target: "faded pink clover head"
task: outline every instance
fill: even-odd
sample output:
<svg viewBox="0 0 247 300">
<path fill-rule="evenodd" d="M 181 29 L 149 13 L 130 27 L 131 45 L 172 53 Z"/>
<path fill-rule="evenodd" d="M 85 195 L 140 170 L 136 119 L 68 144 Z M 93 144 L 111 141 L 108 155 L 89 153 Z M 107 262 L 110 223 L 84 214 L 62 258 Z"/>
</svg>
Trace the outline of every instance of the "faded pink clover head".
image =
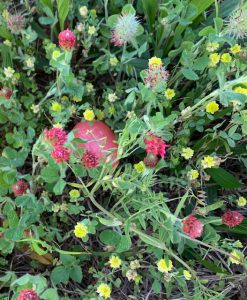
<svg viewBox="0 0 247 300">
<path fill-rule="evenodd" d="M 63 145 L 67 140 L 67 135 L 65 131 L 61 128 L 57 128 L 55 127 L 49 130 L 47 129 L 44 130 L 44 134 L 45 140 L 49 141 L 52 145 L 56 147 L 56 146 Z"/>
<path fill-rule="evenodd" d="M 114 29 L 112 33 L 112 37 L 111 42 L 116 46 L 121 46 L 131 41 L 136 36 L 139 23 L 136 16 L 133 14 L 123 14 L 118 17 L 118 19 Z"/>
<path fill-rule="evenodd" d="M 236 9 L 230 17 L 228 21 L 227 28 L 227 33 L 234 37 L 238 39 L 241 39 L 247 37 L 247 9 L 242 7 L 240 7 Z"/>
<path fill-rule="evenodd" d="M 17 33 L 21 31 L 24 27 L 25 23 L 25 19 L 24 18 L 22 15 L 17 14 L 15 15 L 9 15 L 7 21 L 7 25 L 9 30 L 13 33 Z"/>
<path fill-rule="evenodd" d="M 169 77 L 169 73 L 165 68 L 163 65 L 152 65 L 146 70 L 146 75 L 144 79 L 145 83 L 146 86 L 152 88 L 156 88 L 159 86 L 164 85 L 167 81 Z"/>
</svg>

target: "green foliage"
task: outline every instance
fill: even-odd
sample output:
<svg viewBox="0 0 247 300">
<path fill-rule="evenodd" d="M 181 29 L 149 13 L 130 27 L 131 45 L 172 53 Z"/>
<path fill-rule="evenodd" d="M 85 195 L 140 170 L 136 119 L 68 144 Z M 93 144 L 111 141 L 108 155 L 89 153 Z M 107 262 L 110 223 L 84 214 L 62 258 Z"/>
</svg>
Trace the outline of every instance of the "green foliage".
<svg viewBox="0 0 247 300">
<path fill-rule="evenodd" d="M 0 187 L 0 265 L 2 272 L 0 279 L 0 299 L 17 299 L 22 290 L 32 289 L 44 300 L 110 299 L 108 293 L 110 288 L 111 299 L 119 299 L 127 295 L 132 299 L 230 299 L 242 296 L 239 287 L 246 279 L 245 271 L 247 266 L 244 256 L 247 219 L 233 227 L 222 225 L 222 215 L 228 210 L 246 215 L 246 179 L 247 155 L 246 139 L 247 131 L 247 89 L 246 38 L 237 38 L 228 30 L 234 11 L 239 5 L 245 14 L 247 9 L 241 1 L 153 0 L 112 0 L 96 1 L 41 0 L 36 2 L 22 1 L 15 5 L 10 1 L 0 1 L 0 41 L 0 122 L 1 126 Z M 71 30 L 66 48 L 59 42 L 59 33 L 65 29 Z M 72 128 L 81 121 L 88 121 L 77 132 Z M 239 32 L 245 35 L 246 27 Z"/>
</svg>

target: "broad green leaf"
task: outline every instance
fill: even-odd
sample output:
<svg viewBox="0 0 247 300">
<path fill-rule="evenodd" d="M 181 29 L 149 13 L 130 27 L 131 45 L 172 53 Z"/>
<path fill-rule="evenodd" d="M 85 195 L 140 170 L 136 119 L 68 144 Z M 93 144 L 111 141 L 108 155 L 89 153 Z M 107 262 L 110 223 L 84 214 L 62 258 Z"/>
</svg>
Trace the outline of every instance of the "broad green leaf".
<svg viewBox="0 0 247 300">
<path fill-rule="evenodd" d="M 41 299 L 48 300 L 58 300 L 60 299 L 58 295 L 57 290 L 54 288 L 50 288 L 46 290 L 45 291 L 40 297 Z"/>
<path fill-rule="evenodd" d="M 182 68 L 182 72 L 185 78 L 190 79 L 188 80 L 192 80 L 194 81 L 199 79 L 198 75 L 191 69 L 187 68 Z"/>
<path fill-rule="evenodd" d="M 115 231 L 111 230 L 103 230 L 105 231 L 101 232 L 99 237 L 101 242 L 107 245 L 117 246 L 119 243 L 121 239 L 121 235 Z"/>
<path fill-rule="evenodd" d="M 67 0 L 57 0 L 57 4 L 58 14 L 59 21 L 61 30 L 64 30 L 64 23 L 69 12 L 69 2 L 71 1 Z"/>
<path fill-rule="evenodd" d="M 62 194 L 64 189 L 66 185 L 66 182 L 62 179 L 60 178 L 55 185 L 53 189 L 54 193 L 56 194 L 54 195 L 60 195 Z"/>
<path fill-rule="evenodd" d="M 242 183 L 241 183 L 230 173 L 222 168 L 209 168 L 211 169 L 206 169 L 206 171 L 211 177 L 214 181 L 222 187 L 228 189 L 233 189 L 242 187 Z"/>
<path fill-rule="evenodd" d="M 69 279 L 69 274 L 68 269 L 62 266 L 58 266 L 54 268 L 51 273 L 51 281 L 52 281 L 54 285 L 56 285 L 60 283 L 66 283 Z"/>
<path fill-rule="evenodd" d="M 136 11 L 135 11 L 134 7 L 130 4 L 126 4 L 122 9 L 122 14 L 135 14 Z"/>
<path fill-rule="evenodd" d="M 50 183 L 57 182 L 59 178 L 59 170 L 54 166 L 49 166 L 49 165 L 45 167 L 41 170 L 41 176 L 44 181 L 48 183 Z"/>
<path fill-rule="evenodd" d="M 149 30 L 151 30 L 152 31 L 154 26 L 158 11 L 159 3 L 159 1 L 157 0 L 142 0 L 143 7 L 145 15 L 146 18 L 148 22 Z"/>
<path fill-rule="evenodd" d="M 72 270 L 71 268 L 69 275 L 70 273 L 70 278 L 76 282 L 80 283 L 82 280 L 82 270 L 80 266 L 79 265 L 75 265 L 73 268 Z"/>
</svg>

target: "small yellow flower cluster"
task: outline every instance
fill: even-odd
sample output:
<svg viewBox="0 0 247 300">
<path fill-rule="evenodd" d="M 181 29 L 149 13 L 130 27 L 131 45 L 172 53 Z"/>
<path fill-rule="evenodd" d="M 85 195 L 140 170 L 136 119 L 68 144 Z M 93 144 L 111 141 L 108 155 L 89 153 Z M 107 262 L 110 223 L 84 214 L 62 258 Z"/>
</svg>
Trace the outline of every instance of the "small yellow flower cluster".
<svg viewBox="0 0 247 300">
<path fill-rule="evenodd" d="M 77 223 L 77 224 L 74 229 L 74 233 L 76 237 L 81 238 L 82 238 L 86 237 L 88 233 L 88 229 L 86 225 L 82 223 Z"/>
<path fill-rule="evenodd" d="M 173 99 L 175 96 L 175 91 L 173 89 L 169 89 L 169 87 L 165 92 L 165 97 L 169 100 Z"/>
<path fill-rule="evenodd" d="M 89 109 L 87 109 L 83 114 L 84 117 L 86 121 L 93 121 L 95 117 L 94 111 Z"/>
<path fill-rule="evenodd" d="M 73 99 L 73 101 L 77 102 L 81 102 L 82 99 L 76 96 L 74 96 Z"/>
<path fill-rule="evenodd" d="M 210 60 L 209 65 L 211 67 L 215 67 L 220 61 L 220 55 L 217 53 L 212 53 L 211 55 L 210 53 L 209 60 Z"/>
<path fill-rule="evenodd" d="M 162 61 L 161 59 L 156 57 L 151 57 L 153 58 L 149 59 L 149 67 L 158 67 L 162 66 Z"/>
<path fill-rule="evenodd" d="M 239 196 L 237 203 L 239 207 L 241 207 L 245 206 L 247 202 L 246 198 L 245 198 L 241 196 L 240 198 Z"/>
<path fill-rule="evenodd" d="M 121 259 L 117 256 L 111 256 L 110 260 L 109 258 L 109 263 L 111 268 L 115 269 L 120 267 L 122 263 Z"/>
<path fill-rule="evenodd" d="M 61 112 L 62 110 L 62 105 L 55 101 L 56 102 L 53 102 L 51 106 L 51 110 L 54 112 Z"/>
<path fill-rule="evenodd" d="M 95 34 L 97 30 L 96 30 L 95 26 L 89 26 L 88 29 L 88 34 L 90 35 L 94 35 Z"/>
<path fill-rule="evenodd" d="M 241 50 L 241 46 L 238 44 L 233 45 L 230 49 L 230 52 L 235 55 L 236 54 L 240 52 Z"/>
<path fill-rule="evenodd" d="M 216 51 L 219 47 L 219 43 L 215 42 L 209 42 L 206 47 L 206 49 L 208 52 L 212 52 Z"/>
<path fill-rule="evenodd" d="M 192 276 L 190 272 L 186 270 L 185 271 L 184 269 L 183 274 L 186 280 L 191 280 Z"/>
<path fill-rule="evenodd" d="M 70 197 L 76 199 L 80 197 L 80 192 L 78 190 L 74 189 L 72 189 L 69 193 Z"/>
<path fill-rule="evenodd" d="M 182 151 L 181 156 L 185 158 L 187 160 L 188 160 L 193 157 L 194 153 L 194 150 L 189 147 L 185 148 L 183 148 Z"/>
<path fill-rule="evenodd" d="M 197 170 L 193 169 L 191 170 L 187 173 L 187 178 L 188 176 L 189 180 L 196 180 L 199 176 L 199 172 Z"/>
<path fill-rule="evenodd" d="M 231 55 L 228 53 L 223 53 L 221 57 L 221 62 L 226 63 L 231 63 L 232 59 Z"/>
<path fill-rule="evenodd" d="M 241 262 L 244 258 L 243 252 L 242 254 L 241 252 L 237 250 L 233 250 L 230 254 L 232 255 L 229 257 L 229 261 L 232 263 L 237 264 L 241 264 Z"/>
<path fill-rule="evenodd" d="M 119 60 L 115 57 L 111 57 L 110 60 L 110 64 L 112 67 L 116 66 L 119 62 Z"/>
<path fill-rule="evenodd" d="M 234 88 L 234 92 L 242 94 L 247 96 L 247 89 L 239 86 L 239 87 Z"/>
<path fill-rule="evenodd" d="M 170 260 L 160 259 L 157 264 L 158 270 L 163 273 L 166 273 L 172 270 L 173 266 L 172 261 Z"/>
<path fill-rule="evenodd" d="M 104 111 L 100 110 L 99 109 L 96 113 L 96 115 L 99 120 L 103 120 L 105 118 L 105 114 Z"/>
<path fill-rule="evenodd" d="M 204 156 L 201 162 L 202 168 L 205 169 L 219 166 L 219 162 L 218 162 L 217 158 L 210 156 Z"/>
<path fill-rule="evenodd" d="M 111 289 L 110 286 L 104 283 L 102 283 L 98 286 L 97 290 L 97 294 L 98 293 L 100 297 L 102 297 L 106 299 L 110 298 L 111 293 Z"/>
<path fill-rule="evenodd" d="M 206 106 L 206 112 L 212 114 L 213 114 L 219 110 L 219 106 L 216 101 L 210 101 Z"/>
<path fill-rule="evenodd" d="M 136 172 L 140 174 L 144 172 L 146 168 L 144 163 L 145 162 L 141 161 L 140 162 L 134 165 L 134 167 L 136 171 Z"/>
</svg>

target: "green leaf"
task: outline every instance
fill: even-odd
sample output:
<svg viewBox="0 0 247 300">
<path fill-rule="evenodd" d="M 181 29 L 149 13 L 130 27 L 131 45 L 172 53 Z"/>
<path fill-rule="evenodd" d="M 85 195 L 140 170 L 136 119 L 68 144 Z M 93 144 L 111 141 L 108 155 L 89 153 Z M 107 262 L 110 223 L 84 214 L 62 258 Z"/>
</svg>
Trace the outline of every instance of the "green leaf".
<svg viewBox="0 0 247 300">
<path fill-rule="evenodd" d="M 101 232 L 99 237 L 101 242 L 107 245 L 116 246 L 118 245 L 121 239 L 121 235 L 115 231 L 111 230 L 103 230 L 105 231 Z"/>
<path fill-rule="evenodd" d="M 144 8 L 145 17 L 146 17 L 148 22 L 149 30 L 153 30 L 154 25 L 155 23 L 156 17 L 158 12 L 159 2 L 158 0 L 142 0 L 143 10 Z"/>
<path fill-rule="evenodd" d="M 233 175 L 222 168 L 209 168 L 211 169 L 206 169 L 206 171 L 211 177 L 214 181 L 222 187 L 228 189 L 233 189 L 242 187 L 242 183 L 237 180 Z"/>
<path fill-rule="evenodd" d="M 129 236 L 123 235 L 122 235 L 117 247 L 116 252 L 120 253 L 123 252 L 124 252 L 130 249 L 132 242 L 131 244 L 131 240 Z"/>
<path fill-rule="evenodd" d="M 57 290 L 54 288 L 50 288 L 46 290 L 45 291 L 40 297 L 41 299 L 48 300 L 58 300 L 60 299 L 58 295 Z"/>
<path fill-rule="evenodd" d="M 122 14 L 135 14 L 136 12 L 134 8 L 131 4 L 126 4 L 122 9 Z"/>
<path fill-rule="evenodd" d="M 56 194 L 54 195 L 60 195 L 62 194 L 64 189 L 66 185 L 66 182 L 62 179 L 60 178 L 55 185 L 53 189 L 54 193 Z"/>
<path fill-rule="evenodd" d="M 118 19 L 118 15 L 114 15 L 110 16 L 107 20 L 107 24 L 110 28 L 114 28 L 114 27 L 116 24 Z"/>
<path fill-rule="evenodd" d="M 68 269 L 62 266 L 58 266 L 54 268 L 51 273 L 51 279 L 53 283 L 54 284 L 56 285 L 60 283 L 66 283 L 69 279 L 69 274 Z"/>
<path fill-rule="evenodd" d="M 182 68 L 182 72 L 185 78 L 189 79 L 190 80 L 194 81 L 199 79 L 198 75 L 191 69 L 187 68 Z"/>
<path fill-rule="evenodd" d="M 82 270 L 80 266 L 79 265 L 75 265 L 73 268 L 73 269 L 70 270 L 70 278 L 76 282 L 81 283 L 82 279 Z"/>
<path fill-rule="evenodd" d="M 57 0 L 58 16 L 61 30 L 64 30 L 64 24 L 65 20 L 68 15 L 69 11 L 69 0 Z"/>
<path fill-rule="evenodd" d="M 59 170 L 55 167 L 57 166 L 49 166 L 49 165 L 45 167 L 41 170 L 41 176 L 44 181 L 48 183 L 50 183 L 57 182 L 59 178 Z"/>
</svg>

